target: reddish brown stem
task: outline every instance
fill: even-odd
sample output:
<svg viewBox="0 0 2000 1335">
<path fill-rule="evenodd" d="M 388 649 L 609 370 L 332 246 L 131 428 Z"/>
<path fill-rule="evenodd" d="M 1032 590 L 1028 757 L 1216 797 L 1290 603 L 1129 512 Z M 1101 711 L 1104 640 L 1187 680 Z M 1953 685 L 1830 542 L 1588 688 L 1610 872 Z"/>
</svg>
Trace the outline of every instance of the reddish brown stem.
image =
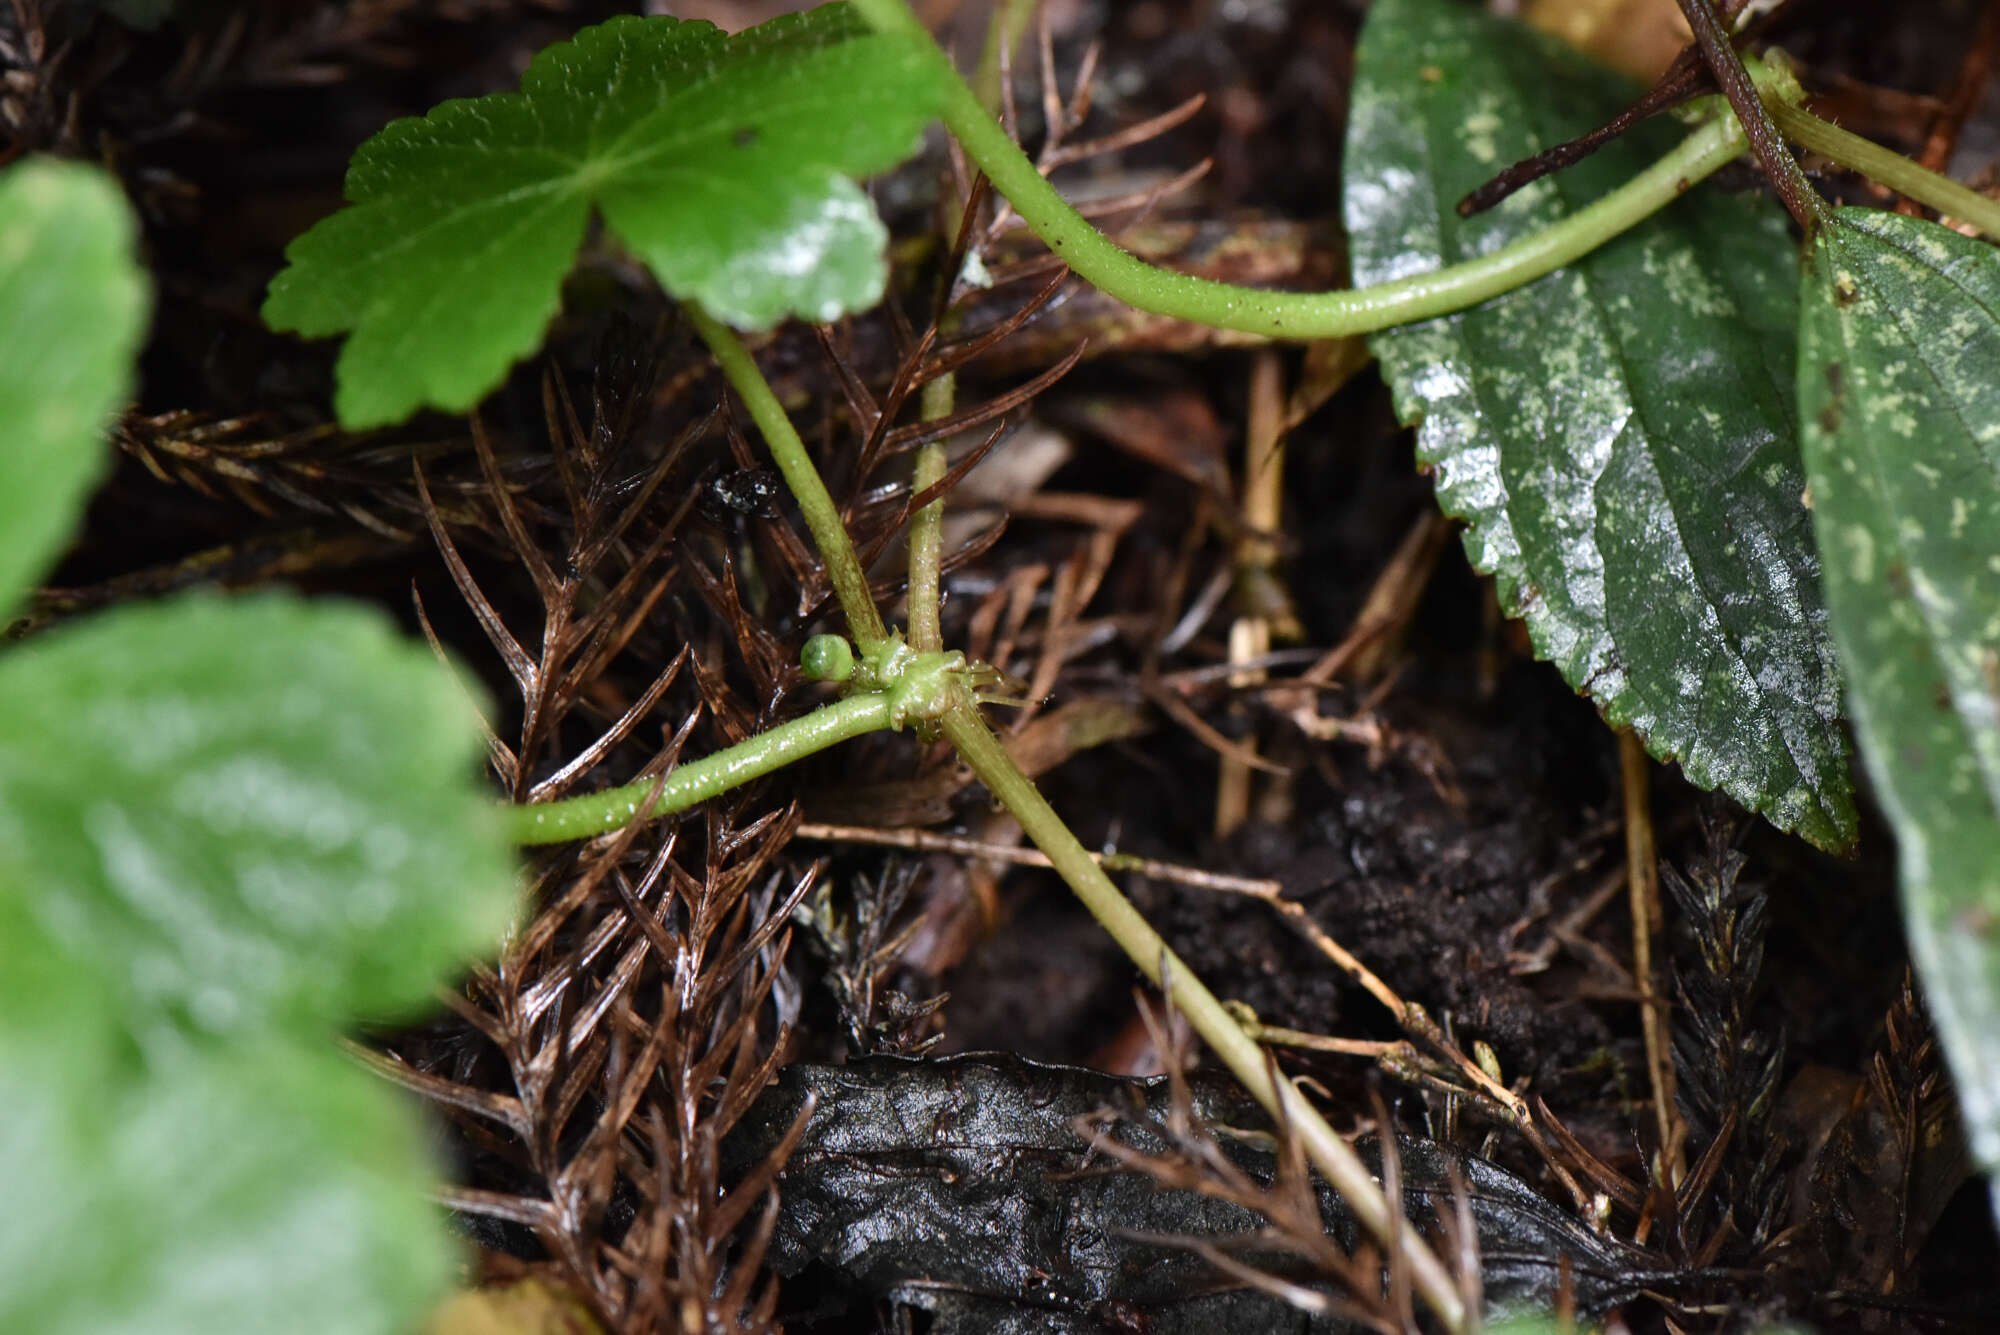
<svg viewBox="0 0 2000 1335">
<path fill-rule="evenodd" d="M 1814 232 L 1826 213 L 1826 207 L 1791 154 L 1770 117 L 1711 0 L 1677 0 L 1705 61 L 1743 128 L 1756 159 L 1791 214 L 1808 233 Z"/>
</svg>

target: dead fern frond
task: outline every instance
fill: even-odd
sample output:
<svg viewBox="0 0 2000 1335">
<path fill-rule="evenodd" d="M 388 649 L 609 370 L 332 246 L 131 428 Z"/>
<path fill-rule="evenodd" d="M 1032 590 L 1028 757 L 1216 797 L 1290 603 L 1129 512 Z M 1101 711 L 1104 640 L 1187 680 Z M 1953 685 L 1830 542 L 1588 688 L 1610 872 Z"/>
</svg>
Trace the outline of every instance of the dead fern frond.
<svg viewBox="0 0 2000 1335">
<path fill-rule="evenodd" d="M 606 673 L 676 577 L 676 565 L 666 557 L 693 498 L 686 497 L 662 518 L 650 519 L 658 494 L 706 423 L 690 425 L 651 458 L 635 458 L 640 412 L 651 396 L 651 369 L 614 341 L 594 384 L 592 419 L 582 423 L 559 377 L 545 379 L 544 406 L 552 460 L 567 514 L 560 517 L 518 495 L 489 432 L 476 414 L 471 421 L 473 443 L 491 517 L 480 531 L 498 531 L 528 579 L 543 614 L 538 646 L 533 654 L 510 632 L 501 613 L 480 587 L 460 552 L 419 460 L 414 466 L 416 490 L 423 516 L 457 588 L 504 663 L 521 698 L 521 726 L 516 745 L 493 744 L 494 764 L 512 800 L 529 803 L 559 796 L 618 747 L 659 704 L 686 661 L 685 653 L 673 657 L 629 700 L 608 686 Z M 564 724 L 579 707 L 599 720 L 595 737 L 564 749 Z"/>
<path fill-rule="evenodd" d="M 792 816 L 776 812 L 747 823 L 712 808 L 696 841 L 681 830 L 633 827 L 571 859 L 561 856 L 544 867 L 542 912 L 492 968 L 476 972 L 465 994 L 448 1000 L 487 1047 L 479 1060 L 444 1069 L 421 1046 L 375 1065 L 444 1108 L 473 1154 L 480 1185 L 449 1189 L 443 1199 L 461 1212 L 526 1231 L 611 1330 L 627 1335 L 689 1330 L 767 1330 L 776 1298 L 758 1279 L 779 1159 L 727 1190 L 719 1178 L 718 1145 L 767 1083 L 785 1043 L 785 1020 L 773 1032 L 766 1023 L 786 951 L 786 922 L 817 881 L 817 869 L 789 878 L 775 859 L 791 835 Z M 740 1235 L 760 1200 L 766 1217 Z"/>
<path fill-rule="evenodd" d="M 448 1038 L 414 1035 L 385 1067 L 447 1112 L 468 1158 L 464 1184 L 444 1196 L 495 1244 L 545 1257 L 617 1335 L 769 1329 L 776 1292 L 760 1277 L 777 1169 L 725 1190 L 716 1148 L 772 1075 L 794 1010 L 795 984 L 781 984 L 792 912 L 819 874 L 785 869 L 778 860 L 796 821 L 789 812 L 712 805 L 696 819 L 631 827 L 604 841 L 542 860 L 532 898 L 538 910 L 500 959 L 446 999 L 458 1022 Z M 469 493 L 468 522 L 456 522 L 438 502 L 427 467 L 414 466 L 413 494 L 454 585 L 499 658 L 520 700 L 517 730 L 488 737 L 496 771 L 515 802 L 554 798 L 609 762 L 641 779 L 665 774 L 703 721 L 727 740 L 766 724 L 798 677 L 785 639 L 747 606 L 726 547 L 718 573 L 690 547 L 687 524 L 700 493 L 690 447 L 713 428 L 713 413 L 660 440 L 651 349 L 616 330 L 600 353 L 586 408 L 552 372 L 541 396 L 548 447 L 528 486 L 500 433 L 474 418 L 471 455 L 482 487 Z M 664 747 L 633 743 L 663 709 L 679 714 Z M 524 605 L 540 612 L 534 638 L 517 633 Z M 511 572 L 489 570 L 495 550 L 511 558 Z M 480 546 L 478 573 L 462 542 Z"/>
<path fill-rule="evenodd" d="M 798 920 L 827 963 L 824 981 L 838 1005 L 852 1054 L 919 1056 L 933 1048 L 942 1036 L 933 1020 L 949 997 L 942 994 L 919 1000 L 881 986 L 923 924 L 922 918 L 904 913 L 921 870 L 921 863 L 893 859 L 879 876 L 854 878 L 847 906 L 842 904 L 831 880 L 824 880 L 801 908 Z"/>
<path fill-rule="evenodd" d="M 129 414 L 114 429 L 114 442 L 162 482 L 185 486 L 207 497 L 232 500 L 259 515 L 272 516 L 286 509 L 340 520 L 392 541 L 409 541 L 422 531 L 423 508 L 407 481 L 412 459 L 432 470 L 433 506 L 455 525 L 472 525 L 479 513 L 472 499 L 487 488 L 477 474 L 467 469 L 463 438 L 427 441 L 354 439 L 328 423 L 285 431 L 268 417 L 217 417 L 184 410 L 150 415 Z M 518 475 L 507 479 L 511 491 L 528 485 L 532 478 Z"/>
<path fill-rule="evenodd" d="M 1949 1200 L 1974 1173 L 1948 1080 L 1918 994 L 1907 974 L 1884 1019 L 1882 1036 L 1864 1077 L 1850 1094 L 1846 1108 L 1811 1161 L 1804 1201 L 1803 1249 L 1846 1294 L 1884 1297 L 1912 1291 L 1920 1268 L 1920 1256 Z"/>
<path fill-rule="evenodd" d="M 1159 1050 L 1170 1082 L 1166 1116 L 1158 1117 L 1137 1106 L 1103 1108 L 1077 1121 L 1076 1130 L 1091 1141 L 1093 1150 L 1125 1169 L 1146 1174 L 1162 1189 L 1191 1191 L 1229 1202 L 1266 1221 L 1264 1227 L 1213 1239 L 1132 1233 L 1135 1239 L 1189 1250 L 1205 1259 L 1234 1285 L 1257 1289 L 1313 1316 L 1330 1316 L 1381 1332 L 1416 1331 L 1414 1321 L 1397 1314 L 1409 1308 L 1408 1284 L 1386 1279 L 1378 1254 L 1364 1244 L 1350 1253 L 1332 1236 L 1299 1139 L 1288 1125 L 1278 1127 L 1276 1171 L 1267 1181 L 1252 1175 L 1197 1112 L 1188 1078 L 1186 1045 L 1142 997 L 1139 1010 Z M 1384 1164 L 1384 1188 L 1395 1200 L 1401 1193 L 1392 1159 Z M 1121 1126 L 1140 1131 L 1139 1144 L 1114 1134 Z"/>
<path fill-rule="evenodd" d="M 1784 1061 L 1784 1036 L 1760 1023 L 1755 1011 L 1764 948 L 1766 897 L 1761 887 L 1741 879 L 1747 860 L 1736 846 L 1739 830 L 1722 812 L 1708 806 L 1702 815 L 1704 846 L 1683 872 L 1663 863 L 1660 879 L 1675 902 L 1691 949 L 1678 953 L 1673 971 L 1678 995 L 1672 1039 L 1680 1111 L 1700 1159 L 1677 1193 L 1681 1238 L 1690 1258 L 1704 1265 L 1716 1257 L 1747 1260 L 1772 1238 L 1785 1194 L 1778 1189 L 1779 1148 L 1768 1135 Z"/>
</svg>

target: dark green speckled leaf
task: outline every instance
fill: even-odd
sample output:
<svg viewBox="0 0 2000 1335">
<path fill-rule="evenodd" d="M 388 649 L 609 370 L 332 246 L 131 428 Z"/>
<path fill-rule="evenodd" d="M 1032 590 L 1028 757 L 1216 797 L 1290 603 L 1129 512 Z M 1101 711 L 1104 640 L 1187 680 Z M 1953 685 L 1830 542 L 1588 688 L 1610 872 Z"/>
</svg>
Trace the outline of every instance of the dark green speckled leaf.
<svg viewBox="0 0 2000 1335">
<path fill-rule="evenodd" d="M 1928 222 L 1847 208 L 1814 242 L 1804 287 L 1799 388 L 1803 443 L 1835 637 L 1845 667 L 1856 734 L 1879 798 L 1897 833 L 1907 933 L 1933 1018 L 1952 1066 L 1972 1150 L 1989 1174 L 2000 1168 L 2000 251 Z"/>
<path fill-rule="evenodd" d="M 1704 189 L 1575 265 L 1467 313 L 1377 335 L 1373 343 L 1405 420 L 1421 419 L 1419 457 L 1435 470 L 1441 507 L 1467 522 L 1466 549 L 1567 680 L 1702 787 L 1718 789 L 1825 848 L 1851 844 L 1855 822 L 1833 653 L 1826 631 L 1793 424 L 1797 251 L 1776 205 Z M 1531 32 L 1449 0 L 1382 0 L 1371 9 L 1360 49 L 1344 186 L 1356 286 L 1382 282 L 1480 255 L 1549 224 L 1620 185 L 1673 144 L 1678 128 L 1660 124 L 1468 221 L 1456 217 L 1455 201 L 1508 163 L 1593 127 L 1621 108 L 1635 90 Z"/>
</svg>

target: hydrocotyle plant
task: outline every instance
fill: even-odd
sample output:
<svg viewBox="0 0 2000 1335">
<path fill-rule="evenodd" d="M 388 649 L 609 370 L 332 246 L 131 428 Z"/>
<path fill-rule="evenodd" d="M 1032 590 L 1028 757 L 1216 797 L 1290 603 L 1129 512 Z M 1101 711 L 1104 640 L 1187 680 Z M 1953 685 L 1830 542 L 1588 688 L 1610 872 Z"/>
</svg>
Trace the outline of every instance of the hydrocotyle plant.
<svg viewBox="0 0 2000 1335">
<path fill-rule="evenodd" d="M 1320 1167 L 1379 1238 L 1395 1236 L 1386 1203 L 1333 1134 L 1123 899 L 997 744 L 974 707 L 974 670 L 933 643 L 934 608 L 913 606 L 911 644 L 885 625 L 837 512 L 788 418 L 730 326 L 763 327 L 789 314 L 828 320 L 880 294 L 882 229 L 848 177 L 891 166 L 934 114 L 1055 254 L 1104 290 L 1147 310 L 1284 339 L 1378 332 L 1375 347 L 1478 563 L 1568 679 L 1690 775 L 1828 848 L 1852 843 L 1854 814 L 1837 711 L 1843 684 L 1876 787 L 1892 797 L 1914 950 L 1934 993 L 1983 1164 L 2000 1166 L 2000 1083 L 1990 1074 L 2000 956 L 1985 936 L 2000 919 L 2000 592 L 2000 523 L 2000 406 L 1992 402 L 1993 250 L 1928 223 L 1884 225 L 1792 196 L 1812 248 L 1802 320 L 1784 219 L 1771 206 L 1687 194 L 1750 145 L 1738 113 L 1757 126 L 1760 161 L 1785 176 L 1769 125 L 1868 170 L 1872 158 L 1802 111 L 1782 69 L 1747 78 L 1724 42 L 1707 44 L 1735 104 L 1705 98 L 1677 144 L 1637 139 L 1563 182 L 1538 182 L 1480 219 L 1459 220 L 1450 203 L 1513 157 L 1606 119 L 1621 91 L 1536 38 L 1446 0 L 1382 0 L 1371 9 L 1360 50 L 1346 196 L 1360 289 L 1302 296 L 1234 288 L 1150 269 L 1093 231 L 1036 171 L 899 0 L 855 0 L 734 36 L 668 19 L 615 19 L 537 56 L 519 92 L 455 102 L 385 130 L 356 153 L 346 208 L 295 242 L 265 309 L 273 326 L 315 336 L 347 331 L 337 405 L 349 426 L 390 422 L 422 406 L 468 409 L 540 338 L 592 207 L 682 305 L 747 408 L 799 502 L 849 624 L 857 664 L 844 701 L 670 775 L 665 793 L 637 785 L 510 817 L 520 839 L 573 838 L 674 809 L 857 733 L 924 722 L 942 733 L 1264 1104 L 1291 1117 Z M 1995 233 L 2000 208 L 1938 178 L 1898 167 L 1896 186 Z M 1467 1318 L 1448 1276 L 1418 1240 L 1401 1237 L 1416 1285 L 1448 1328 Z M 1889 735 L 1929 708 L 1921 755 Z M 926 576 L 928 537 L 912 543 L 912 589 L 935 589 Z M 1861 318 L 1896 313 L 1893 339 Z"/>
</svg>

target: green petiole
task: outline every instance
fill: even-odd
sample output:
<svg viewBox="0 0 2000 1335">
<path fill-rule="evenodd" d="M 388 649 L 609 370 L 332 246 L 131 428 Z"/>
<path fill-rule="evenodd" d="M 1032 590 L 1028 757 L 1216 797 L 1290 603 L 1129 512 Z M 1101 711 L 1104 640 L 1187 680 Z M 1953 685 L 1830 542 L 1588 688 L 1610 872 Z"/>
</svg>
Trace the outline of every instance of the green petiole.
<svg viewBox="0 0 2000 1335">
<path fill-rule="evenodd" d="M 914 649 L 933 652 L 942 649 L 941 600 L 943 500 L 941 496 L 919 509 L 911 520 L 909 539 L 909 582 L 907 599 L 909 638 Z M 931 442 L 919 448 L 912 470 L 912 495 L 918 495 L 941 481 L 948 470 L 944 442 Z M 920 409 L 924 421 L 936 421 L 952 414 L 955 396 L 955 375 L 947 374 L 925 384 Z"/>
<path fill-rule="evenodd" d="M 1974 225 L 1990 237 L 2000 238 L 2000 203 L 1927 169 L 1913 160 L 1845 130 L 1798 107 L 1778 102 L 1768 107 L 1780 132 L 1792 142 L 1859 172 L 1877 182 L 1950 217 Z"/>
<path fill-rule="evenodd" d="M 703 310 L 697 303 L 688 302 L 682 307 L 748 410 L 798 506 L 827 571 L 828 578 L 855 640 L 865 650 L 890 638 L 870 592 L 867 578 L 840 514 L 795 428 L 735 331 Z"/>
</svg>

